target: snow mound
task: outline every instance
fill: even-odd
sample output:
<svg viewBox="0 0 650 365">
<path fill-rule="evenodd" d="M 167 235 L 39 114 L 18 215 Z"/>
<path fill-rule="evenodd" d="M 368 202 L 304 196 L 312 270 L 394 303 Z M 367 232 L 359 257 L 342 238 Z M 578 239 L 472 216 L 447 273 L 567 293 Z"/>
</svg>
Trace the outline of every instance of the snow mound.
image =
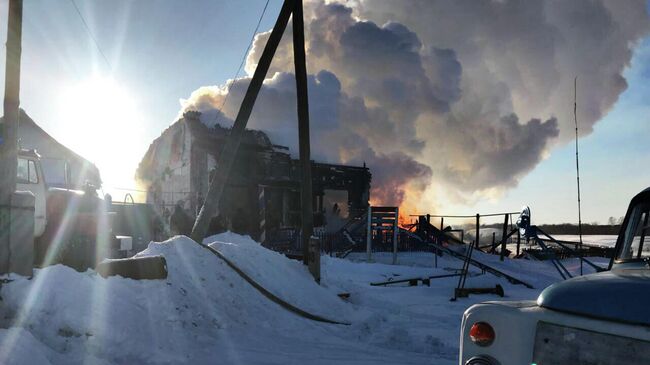
<svg viewBox="0 0 650 365">
<path fill-rule="evenodd" d="M 10 329 L 0 329 L 0 344 L 3 344 L 0 348 L 0 363 L 4 365 L 23 364 L 36 364 L 47 365 L 51 364 L 46 353 L 52 352 L 48 348 L 44 347 L 30 332 L 21 328 L 12 328 Z"/>
<path fill-rule="evenodd" d="M 284 255 L 265 248 L 248 236 L 242 236 L 231 232 L 227 232 L 206 238 L 204 242 L 222 253 L 231 261 L 257 282 L 280 298 L 304 310 L 327 317 L 326 312 L 335 317 L 330 319 L 345 321 L 350 317 L 350 308 L 337 296 L 337 292 L 326 287 L 325 282 L 322 286 L 317 285 L 305 265 L 296 260 L 290 260 Z M 325 308 L 326 313 L 322 313 Z"/>
<path fill-rule="evenodd" d="M 216 352 L 227 363 L 241 361 L 241 356 L 255 356 L 248 347 L 259 349 L 265 347 L 255 344 L 262 338 L 269 339 L 268 347 L 273 348 L 273 339 L 282 335 L 280 330 L 289 327 L 305 329 L 305 338 L 317 337 L 318 327 L 331 326 L 310 321 L 287 311 L 260 294 L 220 259 L 188 238 L 179 236 L 161 243 L 152 243 L 137 256 L 163 255 L 166 259 L 169 273 L 166 280 L 135 280 L 118 277 L 103 278 L 91 270 L 81 273 L 60 264 L 38 270 L 32 280 L 21 278 L 3 286 L 1 293 L 3 300 L 0 310 L 0 328 L 11 328 L 0 332 L 0 362 L 21 364 L 36 363 L 69 364 L 90 362 L 95 364 L 132 363 L 211 363 Z M 292 304 L 328 318 L 339 320 L 347 312 L 346 305 L 331 291 L 316 284 L 300 264 L 268 251 L 250 239 L 232 234 L 218 236 L 219 242 L 213 244 L 264 285 L 269 284 L 269 290 Z"/>
<path fill-rule="evenodd" d="M 215 364 L 377 364 L 457 364 L 460 325 L 463 312 L 468 306 L 486 300 L 499 300 L 495 295 L 473 296 L 454 302 L 448 301 L 458 282 L 458 276 L 431 280 L 431 286 L 370 286 L 370 282 L 448 274 L 462 266 L 462 261 L 446 255 L 438 258 L 436 268 L 431 252 L 400 253 L 397 265 L 381 264 L 392 262 L 392 253 L 374 253 L 375 263 L 350 261 L 355 259 L 365 260 L 365 253 L 352 253 L 346 260 L 322 256 L 322 283 L 317 285 L 302 263 L 266 249 L 249 237 L 225 233 L 207 238 L 203 243 L 217 250 L 242 271 L 273 294 L 294 306 L 318 316 L 352 324 L 348 326 L 311 321 L 286 310 L 260 293 L 214 253 L 186 237 L 179 236 L 161 243 L 152 243 L 137 256 L 163 255 L 167 260 L 168 276 L 165 280 L 135 280 L 119 277 L 103 278 L 91 270 L 81 273 L 60 264 L 37 270 L 33 279 L 13 277 L 14 281 L 2 285 L 0 292 L 0 364 Z M 510 284 L 506 280 L 471 269 L 468 286 L 491 287 L 498 283 L 504 287 L 508 300 L 536 299 L 543 282 L 554 280 L 551 264 L 530 262 L 526 266 L 535 289 Z M 477 256 L 491 265 L 521 275 L 524 268 L 509 260 Z M 351 293 L 347 303 L 336 296 L 340 292 Z"/>
</svg>

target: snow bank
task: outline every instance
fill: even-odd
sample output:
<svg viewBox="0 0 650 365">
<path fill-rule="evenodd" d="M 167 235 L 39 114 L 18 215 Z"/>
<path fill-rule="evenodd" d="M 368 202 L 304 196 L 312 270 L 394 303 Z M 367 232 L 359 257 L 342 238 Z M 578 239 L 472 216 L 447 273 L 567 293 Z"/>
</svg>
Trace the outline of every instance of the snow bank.
<svg viewBox="0 0 650 365">
<path fill-rule="evenodd" d="M 92 271 L 80 273 L 60 264 L 37 271 L 34 280 L 20 278 L 2 288 L 3 305 L 0 313 L 5 320 L 2 327 L 13 327 L 1 332 L 2 349 L 0 363 L 81 363 L 89 360 L 94 363 L 209 363 L 216 353 L 221 352 L 220 358 L 253 356 L 248 348 L 258 341 L 267 341 L 272 345 L 279 328 L 306 328 L 305 338 L 310 338 L 314 325 L 269 301 L 243 280 L 221 260 L 186 237 L 177 237 L 162 243 L 152 243 L 137 256 L 164 255 L 167 261 L 169 273 L 167 280 L 135 280 L 118 277 L 103 278 Z M 276 287 L 295 285 L 301 292 L 291 297 L 305 296 L 299 302 L 320 311 L 321 315 L 331 317 L 345 313 L 344 303 L 332 292 L 304 279 L 294 278 L 284 281 L 285 273 L 305 275 L 287 259 L 272 258 L 282 276 L 271 269 L 255 271 L 274 278 Z M 249 246 L 245 255 L 232 254 L 249 268 L 268 264 L 256 259 L 266 257 Z M 233 240 L 242 243 L 246 239 L 232 235 Z M 317 309 L 319 302 L 329 304 Z M 266 250 L 258 245 L 258 250 Z"/>
<path fill-rule="evenodd" d="M 303 264 L 266 249 L 249 237 L 226 233 L 207 238 L 205 243 L 216 249 L 270 292 L 299 308 L 333 320 L 352 322 L 350 326 L 334 325 L 311 321 L 288 311 L 267 299 L 214 254 L 185 237 L 176 237 L 161 243 L 152 243 L 137 256 L 162 255 L 166 258 L 169 274 L 166 280 L 135 280 L 116 277 L 104 279 L 91 270 L 81 273 L 60 265 L 37 270 L 33 279 L 19 278 L 2 286 L 0 308 L 0 364 L 214 364 L 332 364 L 457 364 L 461 315 L 466 308 L 481 301 L 501 299 L 493 295 L 473 296 L 454 302 L 449 300 L 458 281 L 457 277 L 433 279 L 430 286 L 370 287 L 370 282 L 445 274 L 461 267 L 462 261 L 446 256 L 438 258 L 438 267 L 434 269 L 432 253 L 399 253 L 399 265 L 384 264 L 392 260 L 391 253 L 374 253 L 375 263 L 350 261 L 365 259 L 365 253 L 352 253 L 346 260 L 322 256 L 322 284 L 317 286 Z M 476 257 L 516 276 L 533 281 L 534 291 L 473 269 L 466 286 L 485 287 L 500 284 L 505 288 L 506 300 L 535 299 L 546 283 L 559 280 L 549 263 L 514 260 L 497 261 L 499 257 L 474 253 Z M 347 303 L 336 296 L 341 291 L 351 293 Z"/>
<path fill-rule="evenodd" d="M 47 365 L 52 363 L 47 359 L 51 356 L 52 351 L 37 340 L 33 336 L 29 331 L 21 328 L 12 328 L 8 329 L 0 329 L 0 344 L 3 344 L 0 348 L 0 364 L 6 365 L 21 364 L 34 364 Z"/>
<path fill-rule="evenodd" d="M 334 320 L 343 321 L 349 321 L 351 308 L 344 303 L 337 295 L 337 291 L 333 289 L 328 289 L 325 281 L 322 286 L 316 284 L 306 266 L 297 260 L 289 260 L 285 255 L 266 249 L 248 236 L 243 236 L 229 232 L 205 238 L 204 242 L 222 253 L 254 280 L 273 293 L 288 302 L 304 310 L 323 316 L 335 316 Z"/>
</svg>

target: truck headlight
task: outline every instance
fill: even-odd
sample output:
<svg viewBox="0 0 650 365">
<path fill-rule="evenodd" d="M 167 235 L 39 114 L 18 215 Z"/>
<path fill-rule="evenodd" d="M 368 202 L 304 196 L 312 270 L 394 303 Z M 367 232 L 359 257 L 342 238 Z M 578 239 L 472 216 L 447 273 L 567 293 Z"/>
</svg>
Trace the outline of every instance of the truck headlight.
<svg viewBox="0 0 650 365">
<path fill-rule="evenodd" d="M 484 355 L 481 355 L 470 358 L 465 364 L 466 365 L 500 365 L 498 364 L 500 363 L 491 357 Z"/>
<path fill-rule="evenodd" d="M 477 322 L 472 325 L 469 332 L 469 336 L 472 342 L 479 346 L 484 347 L 491 345 L 494 341 L 495 337 L 495 332 L 491 325 L 486 322 Z M 476 364 L 481 364 L 480 362 Z"/>
</svg>

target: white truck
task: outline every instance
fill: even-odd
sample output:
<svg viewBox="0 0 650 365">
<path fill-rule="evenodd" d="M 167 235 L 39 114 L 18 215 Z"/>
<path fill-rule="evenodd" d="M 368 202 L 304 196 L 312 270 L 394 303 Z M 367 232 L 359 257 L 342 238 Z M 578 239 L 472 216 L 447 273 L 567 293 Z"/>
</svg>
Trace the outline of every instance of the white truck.
<svg viewBox="0 0 650 365">
<path fill-rule="evenodd" d="M 472 306 L 464 314 L 461 328 L 459 365 L 605 365 L 618 364 L 633 365 L 650 364 L 650 237 L 650 187 L 632 199 L 618 237 L 614 256 L 609 266 L 609 271 L 578 277 L 554 284 L 545 289 L 536 301 L 504 302 L 487 302 Z"/>
<path fill-rule="evenodd" d="M 83 270 L 95 266 L 97 262 L 104 258 L 121 256 L 120 251 L 124 252 L 130 250 L 131 237 L 116 237 L 111 231 L 111 214 L 107 212 L 106 202 L 97 195 L 95 188 L 90 187 L 84 191 L 49 187 L 45 178 L 38 153 L 33 150 L 19 150 L 17 165 L 17 191 L 31 191 L 35 195 L 34 223 L 35 265 L 39 266 L 57 263 L 63 263 L 76 269 Z"/>
<path fill-rule="evenodd" d="M 46 195 L 47 189 L 45 183 L 44 175 L 41 167 L 39 155 L 34 150 L 20 150 L 17 163 L 17 178 L 16 182 L 18 191 L 29 191 L 33 193 L 35 198 L 34 236 L 39 237 L 44 234 L 46 223 Z"/>
</svg>

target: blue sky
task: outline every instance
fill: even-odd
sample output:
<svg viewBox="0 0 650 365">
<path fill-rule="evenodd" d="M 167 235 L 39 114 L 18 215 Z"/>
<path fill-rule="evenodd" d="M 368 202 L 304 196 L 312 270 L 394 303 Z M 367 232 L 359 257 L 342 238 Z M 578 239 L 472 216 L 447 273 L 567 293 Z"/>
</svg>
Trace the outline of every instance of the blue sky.
<svg viewBox="0 0 650 365">
<path fill-rule="evenodd" d="M 264 0 L 199 2 L 192 6 L 180 1 L 76 1 L 111 66 L 105 64 L 70 1 L 29 0 L 25 2 L 24 11 L 21 105 L 43 128 L 78 152 L 97 161 L 103 171 L 117 171 L 103 166 L 112 163 L 128 173 L 118 177 L 105 173 L 106 189 L 127 185 L 132 172 L 151 141 L 176 118 L 179 108 L 179 99 L 187 97 L 200 86 L 221 84 L 233 77 L 265 2 Z M 596 125 L 593 134 L 580 139 L 583 204 L 583 222 L 604 221 L 610 216 L 623 216 L 630 197 L 650 184 L 650 142 L 650 41 L 647 37 L 636 50 L 631 66 L 625 73 L 629 86 L 606 117 Z M 448 204 L 443 213 L 459 214 L 519 209 L 523 205 L 531 205 L 536 223 L 577 222 L 574 146 L 570 144 L 556 149 L 515 187 L 497 201 L 482 201 L 472 206 Z M 70 85 L 82 85 L 92 77 L 110 78 L 113 86 L 128 95 L 129 107 L 137 111 L 123 121 L 97 123 L 102 115 L 89 117 L 72 124 L 71 118 L 83 115 L 70 112 L 80 103 L 93 103 L 83 97 L 84 87 L 70 93 Z M 272 0 L 260 29 L 265 30 L 271 28 L 282 1 Z M 6 39 L 6 0 L 0 2 L 0 39 Z M 80 123 L 87 123 L 92 131 L 91 135 L 80 135 L 70 131 Z M 111 150 L 92 148 L 100 145 L 117 147 L 123 152 L 111 154 Z M 0 57 L 3 71 L 5 54 L 3 48 Z M 4 84 L 4 72 L 0 80 Z M 77 95 L 71 99 L 65 95 Z"/>
</svg>

